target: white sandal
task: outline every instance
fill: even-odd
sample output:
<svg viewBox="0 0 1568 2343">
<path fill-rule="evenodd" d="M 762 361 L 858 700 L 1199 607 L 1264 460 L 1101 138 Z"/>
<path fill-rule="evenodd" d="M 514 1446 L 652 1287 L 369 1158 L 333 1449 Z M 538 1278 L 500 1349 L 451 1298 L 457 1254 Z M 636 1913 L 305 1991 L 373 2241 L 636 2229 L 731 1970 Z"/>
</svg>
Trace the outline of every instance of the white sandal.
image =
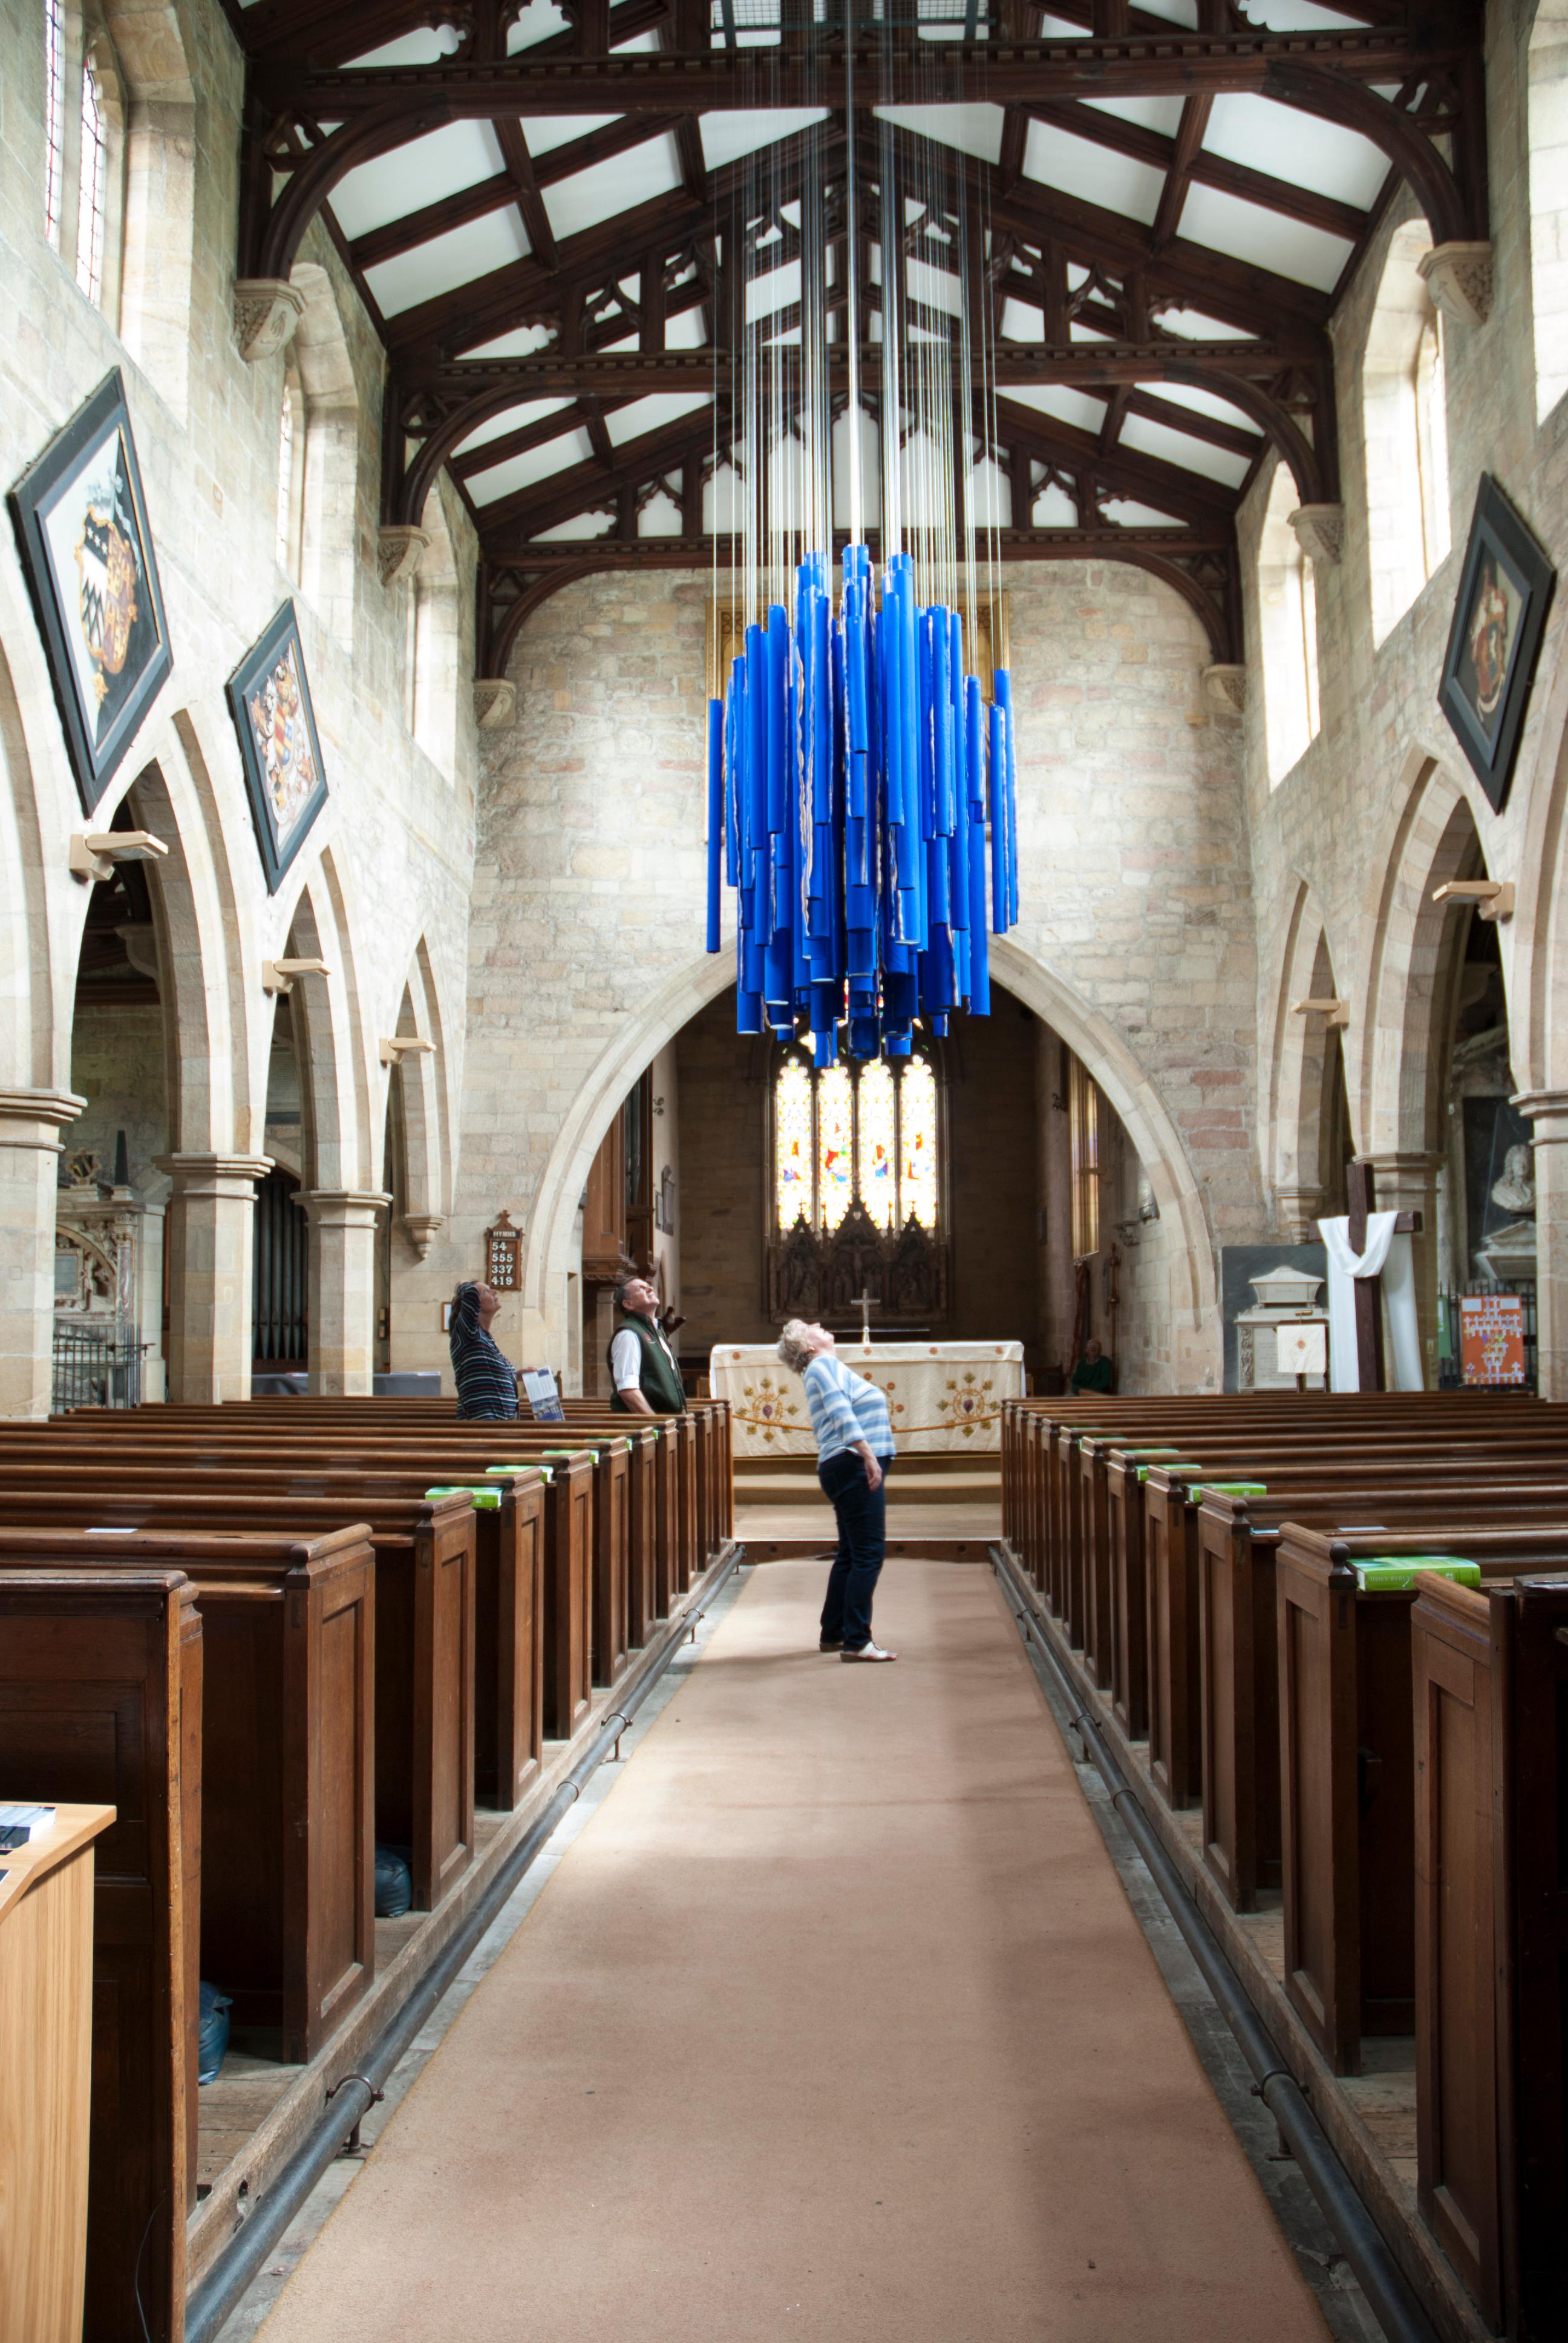
<svg viewBox="0 0 1568 2343">
<path fill-rule="evenodd" d="M 845 1648 L 840 1655 L 843 1662 L 891 1662 L 899 1656 L 896 1653 L 878 1646 L 874 1642 L 870 1642 L 858 1649 Z"/>
</svg>

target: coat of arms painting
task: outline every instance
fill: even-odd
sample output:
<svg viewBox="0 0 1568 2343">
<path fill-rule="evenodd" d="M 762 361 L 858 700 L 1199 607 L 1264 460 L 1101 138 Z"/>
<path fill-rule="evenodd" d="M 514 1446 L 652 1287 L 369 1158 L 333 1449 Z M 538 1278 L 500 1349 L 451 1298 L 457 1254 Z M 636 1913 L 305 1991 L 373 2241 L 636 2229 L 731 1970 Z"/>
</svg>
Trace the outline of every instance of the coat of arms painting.
<svg viewBox="0 0 1568 2343">
<path fill-rule="evenodd" d="M 1439 702 L 1494 809 L 1501 810 L 1507 797 L 1543 627 L 1556 580 L 1546 557 L 1496 482 L 1483 474 L 1479 487 L 1439 691 Z"/>
<path fill-rule="evenodd" d="M 10 501 L 19 548 L 48 660 L 67 748 L 85 809 L 95 808 L 172 665 L 166 617 L 124 386 L 116 369 L 58 434 L 10 492 Z"/>
<path fill-rule="evenodd" d="M 238 735 L 258 845 L 270 891 L 275 893 L 327 799 L 327 784 L 294 605 L 282 605 L 266 632 L 229 679 L 228 696 Z"/>
</svg>

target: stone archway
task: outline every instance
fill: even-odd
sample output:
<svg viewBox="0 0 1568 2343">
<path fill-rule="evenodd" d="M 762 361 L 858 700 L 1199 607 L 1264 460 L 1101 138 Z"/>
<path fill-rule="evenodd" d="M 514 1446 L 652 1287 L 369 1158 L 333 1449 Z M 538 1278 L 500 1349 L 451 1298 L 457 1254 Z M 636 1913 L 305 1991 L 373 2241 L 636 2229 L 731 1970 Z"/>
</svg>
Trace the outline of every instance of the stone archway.
<svg viewBox="0 0 1568 2343">
<path fill-rule="evenodd" d="M 1338 998 L 1333 957 L 1321 909 L 1309 884 L 1300 880 L 1286 930 L 1273 995 L 1273 1017 L 1262 1159 L 1280 1235 L 1291 1242 L 1309 1242 L 1332 1185 L 1335 1109 L 1344 1088 L 1342 1045 L 1326 1013 L 1300 1011 L 1295 1003 Z"/>
<path fill-rule="evenodd" d="M 1178 1234 L 1172 1272 L 1173 1354 L 1181 1384 L 1218 1375 L 1221 1331 L 1216 1262 L 1202 1195 L 1184 1145 L 1156 1087 L 1115 1029 L 1049 970 L 1006 939 L 992 939 L 991 962 L 994 979 L 1055 1031 L 1088 1068 L 1115 1111 L 1150 1179 L 1161 1214 Z M 566 1280 L 573 1273 L 577 1204 L 602 1135 L 638 1073 L 666 1042 L 735 980 L 731 955 L 703 953 L 670 977 L 601 1051 L 562 1121 L 537 1192 L 521 1262 L 520 1287 L 525 1338 L 542 1347 L 540 1354 L 566 1355 Z"/>
</svg>

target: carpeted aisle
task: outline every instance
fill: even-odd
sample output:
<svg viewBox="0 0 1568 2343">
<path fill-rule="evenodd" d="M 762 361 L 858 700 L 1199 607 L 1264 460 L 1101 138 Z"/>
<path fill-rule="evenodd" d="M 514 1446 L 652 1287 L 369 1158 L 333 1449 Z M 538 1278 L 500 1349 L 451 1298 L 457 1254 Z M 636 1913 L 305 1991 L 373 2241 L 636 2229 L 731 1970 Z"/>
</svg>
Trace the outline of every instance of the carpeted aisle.
<svg viewBox="0 0 1568 2343">
<path fill-rule="evenodd" d="M 897 1562 L 878 1593 L 877 1631 L 905 1655 L 891 1668 L 849 1667 L 815 1651 L 820 1564 L 762 1566 L 421 2077 L 264 2328 L 266 2343 L 516 2343 L 559 2335 L 603 2343 L 1001 2343 L 1043 2338 L 1093 2343 L 1321 2343 L 1325 2330 L 1187 2042 L 986 1569 Z"/>
</svg>

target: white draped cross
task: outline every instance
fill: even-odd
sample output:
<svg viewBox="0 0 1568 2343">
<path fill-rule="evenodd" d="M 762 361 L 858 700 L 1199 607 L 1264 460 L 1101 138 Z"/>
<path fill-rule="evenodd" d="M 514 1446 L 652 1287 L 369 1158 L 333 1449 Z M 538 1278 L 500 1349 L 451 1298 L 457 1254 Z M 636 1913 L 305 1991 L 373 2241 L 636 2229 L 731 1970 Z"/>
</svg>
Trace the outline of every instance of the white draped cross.
<svg viewBox="0 0 1568 2343">
<path fill-rule="evenodd" d="M 1415 1302 L 1414 1264 L 1411 1235 L 1398 1232 L 1399 1212 L 1374 1211 L 1366 1216 L 1366 1248 L 1358 1255 L 1352 1249 L 1349 1217 L 1321 1220 L 1317 1225 L 1327 1253 L 1330 1342 L 1330 1388 L 1338 1392 L 1361 1389 L 1356 1326 L 1355 1282 L 1359 1280 L 1379 1280 L 1387 1353 L 1392 1363 L 1391 1388 L 1414 1391 L 1424 1388 Z"/>
</svg>

